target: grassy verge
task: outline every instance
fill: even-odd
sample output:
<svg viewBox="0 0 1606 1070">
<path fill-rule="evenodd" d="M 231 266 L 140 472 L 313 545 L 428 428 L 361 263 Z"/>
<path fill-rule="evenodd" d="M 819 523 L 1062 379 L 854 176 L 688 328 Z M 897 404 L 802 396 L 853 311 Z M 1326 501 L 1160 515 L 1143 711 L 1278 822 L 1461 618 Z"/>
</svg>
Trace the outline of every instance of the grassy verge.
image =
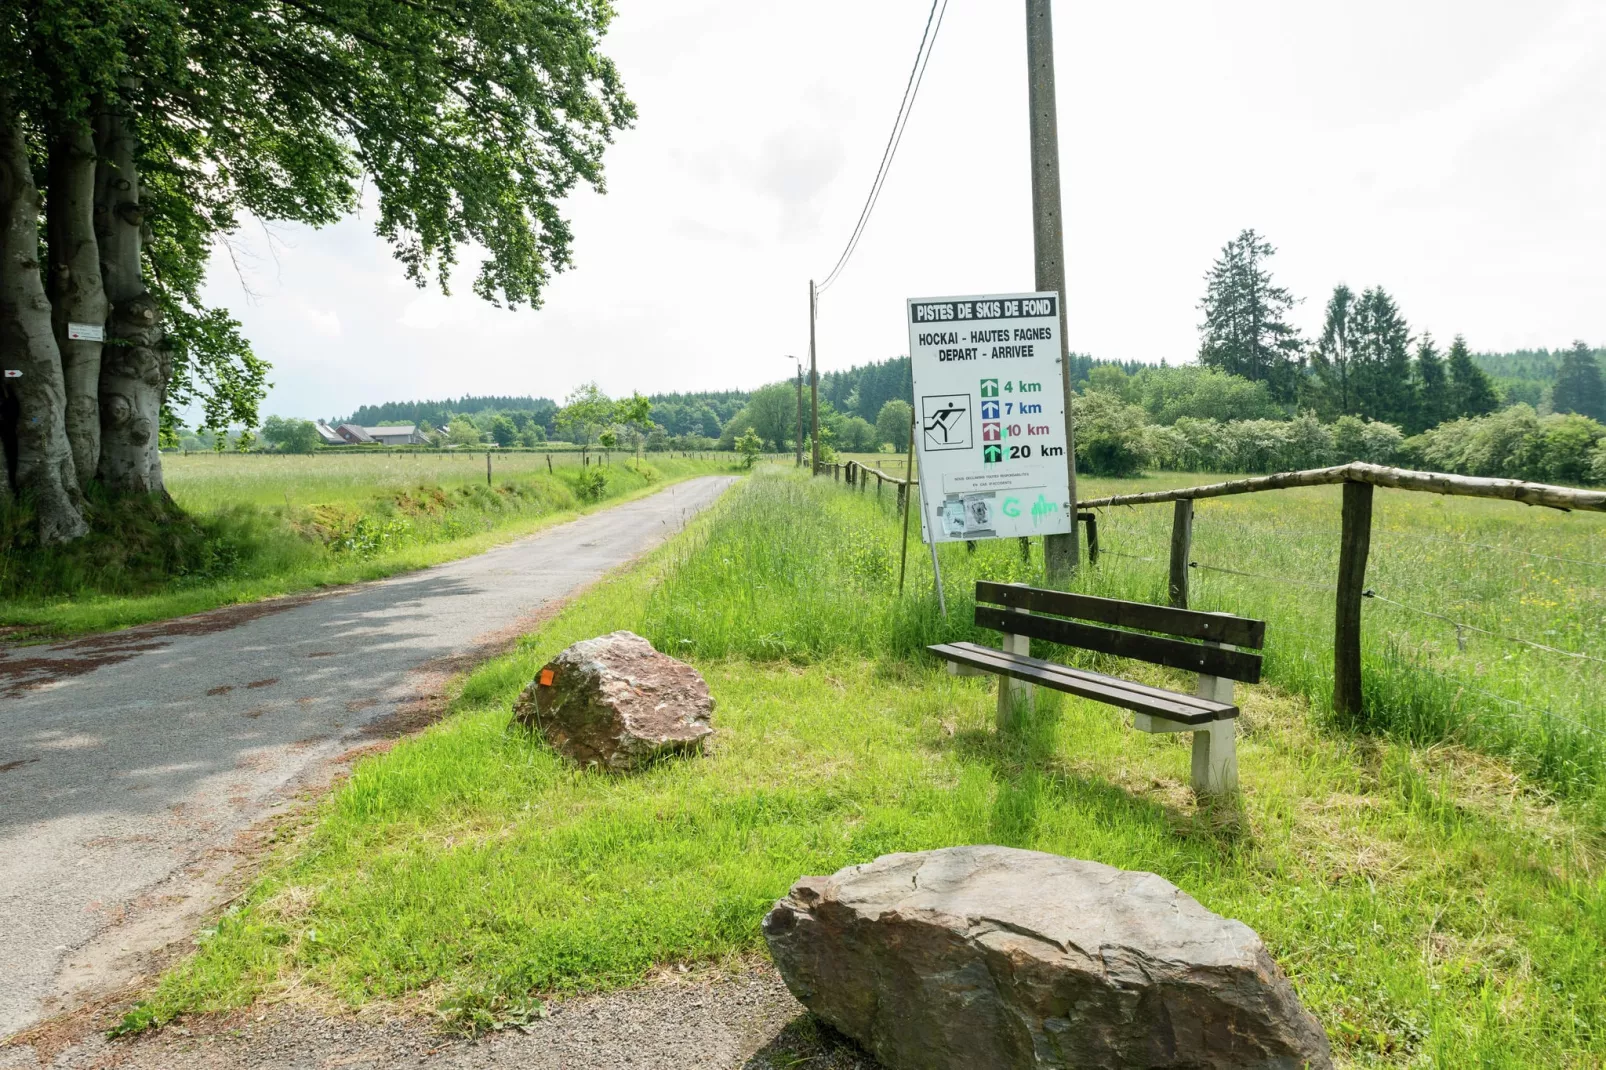
<svg viewBox="0 0 1606 1070">
<path fill-rule="evenodd" d="M 586 512 L 647 494 L 684 479 L 732 470 L 731 461 L 657 457 L 642 465 L 621 457 L 606 467 L 569 464 L 550 473 L 533 461 L 487 486 L 481 459 L 480 482 L 464 482 L 445 470 L 362 471 L 313 481 L 327 499 L 309 504 L 266 505 L 255 502 L 262 488 L 240 487 L 238 502 L 206 508 L 200 502 L 224 499 L 217 472 L 186 487 L 181 473 L 174 502 L 92 502 L 97 514 L 93 534 L 64 548 L 29 546 L 27 509 L 14 507 L 0 515 L 0 624 L 15 629 L 10 639 L 47 638 L 112 629 L 300 591 L 374 579 L 467 556 Z M 307 458 L 223 458 L 233 466 Z M 400 475 L 441 475 L 444 482 L 401 482 Z M 274 485 L 283 473 L 277 468 L 267 476 Z M 460 459 L 448 456 L 440 462 L 461 467 Z M 327 463 L 353 466 L 345 457 Z"/>
<path fill-rule="evenodd" d="M 762 475 L 635 570 L 594 590 L 510 655 L 471 675 L 449 720 L 359 767 L 306 831 L 133 1017 L 137 1023 L 316 991 L 351 1004 L 404 1000 L 468 1028 L 519 1018 L 544 995 L 630 984 L 658 963 L 720 959 L 760 949 L 759 917 L 796 877 L 899 851 L 973 842 L 1012 844 L 1156 872 L 1261 932 L 1351 1066 L 1597 1066 L 1606 1054 L 1606 849 L 1586 807 L 1547 796 L 1507 765 L 1461 748 L 1332 732 L 1299 695 L 1264 687 L 1248 690 L 1240 757 L 1245 789 L 1238 803 L 1201 808 L 1187 789 L 1189 750 L 1180 737 L 1138 735 L 1110 708 L 1048 695 L 1020 735 L 1001 739 L 991 728 L 993 696 L 986 682 L 951 678 L 907 651 L 945 626 L 913 570 L 907 599 L 895 599 L 897 562 L 870 504 L 833 488 Z M 629 626 L 702 668 L 719 703 L 712 753 L 624 779 L 574 770 L 534 737 L 510 728 L 510 702 L 542 663 L 571 640 Z M 984 564 L 992 570 L 1030 571 L 1012 552 Z"/>
</svg>

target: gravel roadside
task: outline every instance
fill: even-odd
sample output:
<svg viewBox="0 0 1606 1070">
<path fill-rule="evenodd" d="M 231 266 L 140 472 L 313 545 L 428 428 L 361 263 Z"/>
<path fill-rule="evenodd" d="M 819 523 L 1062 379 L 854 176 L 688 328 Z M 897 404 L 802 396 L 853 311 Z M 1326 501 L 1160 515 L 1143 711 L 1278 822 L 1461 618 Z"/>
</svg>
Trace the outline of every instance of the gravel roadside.
<svg viewBox="0 0 1606 1070">
<path fill-rule="evenodd" d="M 97 1032 L 56 1053 L 19 1049 L 0 1052 L 2 1070 L 43 1067 L 59 1070 L 360 1070 L 419 1068 L 435 1070 L 652 1070 L 693 1067 L 714 1070 L 875 1070 L 876 1064 L 847 1041 L 815 1026 L 769 964 L 754 964 L 734 972 L 671 976 L 639 988 L 554 1003 L 548 1016 L 525 1027 L 470 1040 L 443 1036 L 426 1020 L 374 1020 L 366 1016 L 324 1017 L 304 1009 L 278 1006 L 196 1021 L 130 1040 L 109 1041 Z"/>
</svg>

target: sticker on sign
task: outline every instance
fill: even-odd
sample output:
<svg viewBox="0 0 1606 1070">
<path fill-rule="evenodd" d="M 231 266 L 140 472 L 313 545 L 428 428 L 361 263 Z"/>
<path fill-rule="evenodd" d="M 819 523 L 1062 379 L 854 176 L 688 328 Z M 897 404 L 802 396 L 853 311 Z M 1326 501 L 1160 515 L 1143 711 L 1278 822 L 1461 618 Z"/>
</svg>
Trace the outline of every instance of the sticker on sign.
<svg viewBox="0 0 1606 1070">
<path fill-rule="evenodd" d="M 908 300 L 910 351 L 921 432 L 917 437 L 923 534 L 927 542 L 1060 534 L 1073 531 L 1066 452 L 1067 438 L 1061 375 L 1062 353 L 1058 295 L 1053 293 L 1019 294 Z"/>
<path fill-rule="evenodd" d="M 78 340 L 100 342 L 105 341 L 105 330 L 103 324 L 69 323 L 67 334 L 68 340 Z"/>
<path fill-rule="evenodd" d="M 21 378 L 23 376 L 23 372 L 18 369 L 4 369 L 4 378 L 11 379 Z"/>
</svg>

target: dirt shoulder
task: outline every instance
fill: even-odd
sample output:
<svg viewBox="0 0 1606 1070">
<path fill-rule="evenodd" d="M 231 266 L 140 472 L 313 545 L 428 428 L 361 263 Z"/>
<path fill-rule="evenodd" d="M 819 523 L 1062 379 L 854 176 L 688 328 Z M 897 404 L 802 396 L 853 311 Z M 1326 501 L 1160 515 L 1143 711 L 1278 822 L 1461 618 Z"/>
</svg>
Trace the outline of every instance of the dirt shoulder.
<svg viewBox="0 0 1606 1070">
<path fill-rule="evenodd" d="M 755 962 L 727 972 L 667 973 L 640 988 L 553 1003 L 547 1016 L 520 1027 L 472 1039 L 445 1036 L 430 1020 L 384 1017 L 384 1011 L 331 1017 L 293 1006 L 260 1007 L 224 1016 L 186 1020 L 184 1025 L 126 1040 L 108 1040 L 95 1031 L 67 1043 L 0 1051 L 0 1069 L 46 1067 L 58 1070 L 311 1070 L 424 1067 L 454 1070 L 577 1070 L 684 1068 L 763 1070 L 806 1066 L 814 1070 L 872 1070 L 877 1065 L 846 1041 L 817 1027 L 791 996 L 771 965 Z"/>
</svg>

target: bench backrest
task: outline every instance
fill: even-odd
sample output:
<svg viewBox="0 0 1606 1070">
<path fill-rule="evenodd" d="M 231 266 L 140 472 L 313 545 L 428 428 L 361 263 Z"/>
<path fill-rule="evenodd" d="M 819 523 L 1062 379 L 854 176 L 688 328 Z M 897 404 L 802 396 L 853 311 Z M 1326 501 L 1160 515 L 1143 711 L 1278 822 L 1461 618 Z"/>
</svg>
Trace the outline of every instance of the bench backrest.
<svg viewBox="0 0 1606 1070">
<path fill-rule="evenodd" d="M 1265 622 L 1247 618 L 981 580 L 976 587 L 975 623 L 981 627 L 1184 670 L 1251 683 L 1260 681 L 1261 655 L 1230 647 L 1260 649 L 1264 642 Z"/>
</svg>

